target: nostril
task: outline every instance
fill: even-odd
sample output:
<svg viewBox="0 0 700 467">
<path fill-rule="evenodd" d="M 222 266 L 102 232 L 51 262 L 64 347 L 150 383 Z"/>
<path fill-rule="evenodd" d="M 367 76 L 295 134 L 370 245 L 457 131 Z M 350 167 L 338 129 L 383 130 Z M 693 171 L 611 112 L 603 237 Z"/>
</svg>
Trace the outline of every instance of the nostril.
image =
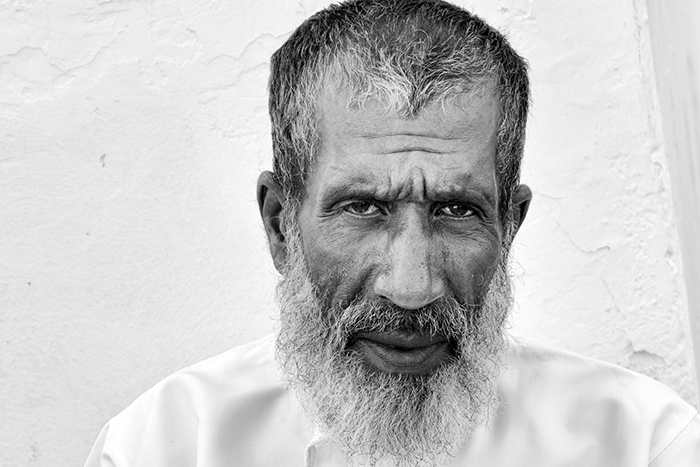
<svg viewBox="0 0 700 467">
<path fill-rule="evenodd" d="M 378 297 L 386 299 L 398 306 L 405 309 L 414 310 L 425 306 L 443 297 L 445 292 L 442 279 L 437 278 L 429 278 L 419 281 L 401 280 L 401 278 L 388 274 L 384 274 L 377 277 L 374 284 L 374 294 Z"/>
</svg>

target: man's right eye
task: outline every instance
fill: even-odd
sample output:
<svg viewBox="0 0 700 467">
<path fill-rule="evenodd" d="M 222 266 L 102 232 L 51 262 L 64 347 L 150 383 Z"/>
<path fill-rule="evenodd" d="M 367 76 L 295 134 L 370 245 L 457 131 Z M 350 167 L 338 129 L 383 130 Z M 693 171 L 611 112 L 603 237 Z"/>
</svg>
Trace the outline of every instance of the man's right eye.
<svg viewBox="0 0 700 467">
<path fill-rule="evenodd" d="M 350 214 L 358 216 L 362 216 L 366 217 L 375 215 L 381 212 L 380 208 L 376 204 L 369 202 L 361 201 L 353 202 L 345 205 L 341 208 Z"/>
</svg>

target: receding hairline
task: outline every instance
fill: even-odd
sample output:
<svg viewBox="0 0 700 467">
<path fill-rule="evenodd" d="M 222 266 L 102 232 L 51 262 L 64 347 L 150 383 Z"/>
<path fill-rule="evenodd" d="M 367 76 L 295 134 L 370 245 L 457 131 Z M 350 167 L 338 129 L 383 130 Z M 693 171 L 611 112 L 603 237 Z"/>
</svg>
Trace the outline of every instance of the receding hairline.
<svg viewBox="0 0 700 467">
<path fill-rule="evenodd" d="M 348 83 L 346 77 L 339 77 L 322 71 L 321 82 L 314 96 L 314 112 L 318 113 L 320 103 L 330 95 L 337 99 L 344 99 L 349 109 L 360 110 L 372 105 L 377 110 L 382 109 L 388 112 L 394 111 L 406 118 L 415 118 L 421 115 L 423 108 L 414 113 L 410 112 L 399 103 L 390 101 L 384 96 L 357 92 L 352 83 Z M 499 84 L 499 77 L 493 73 L 468 84 L 461 82 L 441 93 L 433 95 L 425 102 L 425 108 L 436 104 L 443 105 L 455 103 L 476 96 L 480 97 L 487 93 L 500 103 L 501 95 L 501 88 Z M 502 105 L 498 105 L 502 112 Z"/>
<path fill-rule="evenodd" d="M 448 115 L 448 107 L 464 111 L 462 117 L 467 117 L 471 109 L 475 109 L 479 101 L 489 100 L 488 106 L 493 112 L 483 116 L 483 120 L 488 120 L 483 127 L 470 126 L 472 131 L 479 130 L 488 126 L 487 131 L 493 131 L 495 138 L 502 120 L 503 110 L 500 100 L 500 91 L 495 78 L 488 82 L 480 84 L 468 90 L 439 96 L 416 113 L 411 114 L 396 108 L 390 103 L 384 102 L 378 98 L 371 98 L 360 100 L 353 97 L 347 88 L 337 89 L 331 84 L 327 84 L 316 98 L 314 109 L 314 117 L 315 133 L 318 139 L 317 143 L 323 145 L 322 137 L 326 132 L 322 130 L 333 123 L 328 118 L 340 118 L 341 116 L 331 114 L 331 110 L 342 108 L 352 113 L 366 113 L 371 121 L 380 116 L 391 118 L 397 116 L 402 120 L 418 120 L 424 118 L 428 112 L 431 118 L 445 119 L 445 134 L 432 134 L 431 138 L 448 140 L 463 140 L 465 135 L 464 130 L 470 129 L 468 126 L 461 127 L 449 125 L 449 120 L 455 121 L 455 115 Z M 386 135 L 386 132 L 373 133 L 373 124 L 369 121 L 366 126 L 361 121 L 352 135 L 370 139 Z M 415 135 L 423 134 L 418 130 Z M 436 114 L 432 111 L 440 109 Z M 313 171 L 313 166 L 308 168 Z"/>
</svg>

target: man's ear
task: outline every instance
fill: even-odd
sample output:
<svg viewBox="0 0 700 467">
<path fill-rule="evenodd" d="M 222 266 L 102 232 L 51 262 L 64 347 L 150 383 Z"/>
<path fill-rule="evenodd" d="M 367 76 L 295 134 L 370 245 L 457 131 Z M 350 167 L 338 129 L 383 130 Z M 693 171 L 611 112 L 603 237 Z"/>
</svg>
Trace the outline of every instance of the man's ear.
<svg viewBox="0 0 700 467">
<path fill-rule="evenodd" d="M 524 220 L 528 211 L 532 197 L 532 193 L 527 185 L 521 184 L 517 188 L 513 196 L 512 205 L 512 216 L 515 227 L 515 231 L 514 233 L 518 231 Z"/>
<path fill-rule="evenodd" d="M 275 181 L 273 173 L 265 170 L 259 177 L 257 185 L 257 198 L 260 212 L 268 239 L 268 243 L 275 268 L 281 273 L 286 263 L 287 255 L 287 251 L 284 233 L 282 229 L 281 215 L 284 208 L 284 198 L 281 186 Z"/>
</svg>

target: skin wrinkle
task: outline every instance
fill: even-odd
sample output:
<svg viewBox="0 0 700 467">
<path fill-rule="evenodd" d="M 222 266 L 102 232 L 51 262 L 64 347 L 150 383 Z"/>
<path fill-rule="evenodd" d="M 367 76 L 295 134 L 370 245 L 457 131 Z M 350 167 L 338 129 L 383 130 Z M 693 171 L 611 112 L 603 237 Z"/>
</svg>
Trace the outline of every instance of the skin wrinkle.
<svg viewBox="0 0 700 467">
<path fill-rule="evenodd" d="M 357 136 L 368 139 L 377 139 L 382 138 L 388 136 L 392 137 L 393 136 L 421 136 L 421 132 L 416 132 L 406 131 L 408 132 L 394 133 L 385 133 L 381 135 L 377 134 L 365 133 L 358 133 Z M 437 135 L 432 138 L 448 141 L 454 141 L 456 140 L 461 141 L 464 139 L 462 137 L 454 136 L 437 136 Z M 430 152 L 432 149 L 424 148 L 413 148 L 416 150 Z M 412 150 L 409 146 L 404 149 L 400 149 L 398 150 L 404 152 Z"/>
<path fill-rule="evenodd" d="M 338 172 L 338 176 L 334 177 L 332 173 L 325 175 L 331 180 L 325 188 L 319 193 L 317 201 L 322 206 L 318 216 L 330 216 L 334 214 L 338 203 L 344 199 L 359 198 L 373 199 L 388 204 L 403 201 L 418 203 L 435 202 L 466 201 L 476 205 L 483 211 L 484 221 L 490 223 L 498 222 L 495 210 L 498 200 L 492 198 L 492 194 L 485 188 L 474 190 L 473 186 L 478 185 L 478 181 L 469 174 L 455 176 L 456 181 L 443 177 L 438 176 L 437 185 L 441 187 L 439 191 L 433 189 L 424 183 L 419 182 L 426 187 L 419 192 L 418 199 L 414 200 L 408 199 L 411 192 L 407 183 L 399 183 L 394 186 L 393 182 L 388 176 L 378 180 L 376 173 L 365 176 L 354 175 L 350 176 L 342 173 L 344 166 L 330 166 L 326 172 Z M 454 171 L 460 167 L 444 167 L 448 171 Z M 496 183 L 496 179 L 488 181 L 491 185 Z"/>
<path fill-rule="evenodd" d="M 348 98 L 346 93 L 328 92 L 319 100 L 320 109 L 318 115 L 323 118 L 318 123 L 320 140 L 319 152 L 337 151 L 342 153 L 345 149 L 326 137 L 330 129 L 352 149 L 357 156 L 364 156 L 370 153 L 386 155 L 400 153 L 405 155 L 401 163 L 406 167 L 415 167 L 415 159 L 425 154 L 440 154 L 451 155 L 459 152 L 463 146 L 477 142 L 484 148 L 494 145 L 496 136 L 493 130 L 494 122 L 499 118 L 500 112 L 497 106 L 488 107 L 488 112 L 481 111 L 483 115 L 474 115 L 476 106 L 466 105 L 467 99 L 474 99 L 478 102 L 493 101 L 493 86 L 490 91 L 475 92 L 465 96 L 459 96 L 452 104 L 464 109 L 470 124 L 466 125 L 448 121 L 441 112 L 430 113 L 441 123 L 430 134 L 430 146 L 437 147 L 428 151 L 420 141 L 426 137 L 424 113 L 412 121 L 404 119 L 387 119 L 386 113 L 373 111 L 381 107 L 381 103 L 375 102 L 359 110 L 345 108 L 350 115 L 356 114 L 364 117 L 352 120 L 353 124 L 348 124 L 348 120 L 338 121 L 338 115 L 327 115 L 323 108 L 336 108 L 344 106 L 343 100 Z M 445 158 L 435 159 L 435 164 L 445 168 Z M 363 136 L 369 133 L 373 135 L 368 146 L 364 144 L 368 139 Z M 378 136 L 376 128 L 382 124 L 383 134 Z M 458 132 L 463 132 L 461 137 L 453 136 Z M 397 126 L 401 126 L 402 132 L 396 132 Z M 439 108 L 444 110 L 445 104 L 441 103 Z M 453 144 L 441 144 L 442 140 Z M 460 164 L 455 164 L 454 168 L 459 168 Z M 445 138 L 444 134 L 453 135 Z M 484 163 L 493 164 L 492 160 Z M 359 150 L 354 148 L 361 145 Z"/>
<path fill-rule="evenodd" d="M 425 112 L 421 113 L 409 118 L 402 116 L 400 121 L 385 119 L 397 111 L 392 111 L 382 99 L 368 98 L 363 104 L 350 108 L 345 104 L 346 109 L 350 112 L 360 112 L 375 116 L 371 119 L 358 120 L 351 126 L 343 127 L 343 136 L 353 138 L 357 137 L 370 139 L 403 135 L 408 136 L 425 136 Z M 488 111 L 492 115 L 482 115 L 482 119 L 470 119 L 470 126 L 456 125 L 443 116 L 432 114 L 437 122 L 444 124 L 438 131 L 431 134 L 431 138 L 439 140 L 452 141 L 483 140 L 483 136 L 492 134 L 493 124 L 500 116 L 501 112 L 497 105 Z M 340 87 L 326 89 L 316 108 L 317 117 L 316 122 L 322 142 L 323 140 L 323 127 L 337 127 L 340 122 L 335 121 L 337 115 L 326 115 L 323 109 L 342 106 L 352 95 L 349 89 Z M 465 104 L 469 102 L 493 102 L 498 94 L 492 81 L 477 89 L 467 93 L 456 94 L 437 103 L 429 104 L 434 108 L 441 108 L 444 112 L 446 103 L 458 106 L 464 109 L 467 116 L 472 117 L 476 109 Z M 376 125 L 377 121 L 382 121 L 386 126 L 380 135 L 376 131 Z"/>
</svg>

